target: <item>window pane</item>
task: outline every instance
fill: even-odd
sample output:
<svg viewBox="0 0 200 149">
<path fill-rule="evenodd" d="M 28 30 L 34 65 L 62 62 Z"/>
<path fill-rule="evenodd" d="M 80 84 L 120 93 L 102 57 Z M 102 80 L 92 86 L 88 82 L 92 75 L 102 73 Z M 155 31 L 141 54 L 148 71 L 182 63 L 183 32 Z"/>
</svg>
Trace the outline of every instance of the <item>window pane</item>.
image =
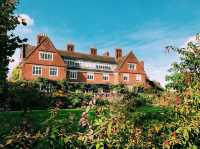
<svg viewBox="0 0 200 149">
<path fill-rule="evenodd" d="M 33 67 L 32 71 L 33 75 L 41 75 L 41 71 L 42 71 L 40 66 L 33 66 Z"/>
</svg>

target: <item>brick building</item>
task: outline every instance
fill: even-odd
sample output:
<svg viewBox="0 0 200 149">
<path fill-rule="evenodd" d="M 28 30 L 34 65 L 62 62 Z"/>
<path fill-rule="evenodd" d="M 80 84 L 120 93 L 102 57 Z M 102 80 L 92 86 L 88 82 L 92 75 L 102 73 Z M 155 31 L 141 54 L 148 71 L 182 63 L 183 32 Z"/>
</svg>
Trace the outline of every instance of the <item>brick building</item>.
<svg viewBox="0 0 200 149">
<path fill-rule="evenodd" d="M 115 51 L 115 56 L 111 57 L 108 52 L 102 55 L 101 56 L 97 54 L 97 48 L 91 48 L 89 54 L 82 53 L 76 52 L 74 44 L 68 44 L 65 50 L 60 50 L 56 49 L 50 39 L 44 34 L 37 35 L 37 45 L 33 46 L 28 44 L 23 45 L 21 49 L 21 60 L 20 64 L 21 72 L 21 79 L 26 80 L 33 80 L 39 77 L 47 78 L 54 80 L 61 80 L 65 79 L 73 83 L 99 84 L 125 84 L 129 86 L 142 85 L 147 87 L 147 76 L 144 69 L 144 62 L 137 59 L 133 52 L 129 52 L 127 55 L 123 56 L 122 53 L 122 49 L 118 48 Z"/>
</svg>

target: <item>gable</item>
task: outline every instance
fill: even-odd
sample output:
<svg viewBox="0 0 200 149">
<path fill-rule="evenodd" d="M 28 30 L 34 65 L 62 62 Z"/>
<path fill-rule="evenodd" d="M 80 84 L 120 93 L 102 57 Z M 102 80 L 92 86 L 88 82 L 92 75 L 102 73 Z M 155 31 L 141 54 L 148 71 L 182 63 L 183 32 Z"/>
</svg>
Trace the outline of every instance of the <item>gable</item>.
<svg viewBox="0 0 200 149">
<path fill-rule="evenodd" d="M 119 64 L 118 69 L 117 67 L 118 72 L 127 73 L 136 73 L 145 74 L 144 68 L 143 67 L 140 62 L 139 62 L 137 58 L 134 54 L 135 53 L 131 52 L 125 57 L 124 58 Z M 132 63 L 136 65 L 136 69 L 134 70 L 129 70 L 128 67 L 128 63 Z"/>
<path fill-rule="evenodd" d="M 44 65 L 61 66 L 65 66 L 65 64 L 63 60 L 57 51 L 53 44 L 48 37 L 40 43 L 34 50 L 32 50 L 26 58 L 25 63 L 29 63 L 33 64 Z M 39 53 L 42 52 L 51 52 L 53 55 L 53 60 L 40 60 L 39 57 Z"/>
</svg>

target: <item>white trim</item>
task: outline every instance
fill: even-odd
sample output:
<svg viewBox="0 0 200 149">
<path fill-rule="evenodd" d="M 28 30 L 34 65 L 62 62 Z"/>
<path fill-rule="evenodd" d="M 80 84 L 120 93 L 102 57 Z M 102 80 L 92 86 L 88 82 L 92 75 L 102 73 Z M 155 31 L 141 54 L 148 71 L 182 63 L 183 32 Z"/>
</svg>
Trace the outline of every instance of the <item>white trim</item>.
<svg viewBox="0 0 200 149">
<path fill-rule="evenodd" d="M 87 72 L 87 80 L 94 80 L 94 72 Z M 92 79 L 88 79 L 88 76 L 91 75 L 93 76 Z"/>
<path fill-rule="evenodd" d="M 111 74 L 107 73 L 103 73 L 103 74 L 102 78 L 104 82 L 105 81 L 109 81 L 109 75 Z M 108 77 L 108 80 L 105 80 L 104 77 L 104 76 Z"/>
<path fill-rule="evenodd" d="M 123 81 L 124 81 L 128 82 L 129 80 L 129 74 L 127 73 L 123 73 Z M 124 77 L 127 77 L 127 80 L 124 80 Z"/>
<path fill-rule="evenodd" d="M 39 51 L 39 60 L 49 61 L 53 61 L 54 57 L 53 59 L 54 56 L 53 55 L 55 55 L 51 52 Z M 52 59 L 45 59 L 41 58 L 41 53 L 46 54 L 51 54 L 52 56 Z"/>
<path fill-rule="evenodd" d="M 32 75 L 37 76 L 42 76 L 42 66 L 38 65 L 33 65 L 32 68 Z M 34 74 L 33 71 L 34 67 L 40 67 L 41 71 L 41 74 Z"/>
<path fill-rule="evenodd" d="M 136 63 L 128 63 L 128 70 L 136 70 Z M 134 65 L 134 69 L 130 69 L 129 65 L 130 67 L 130 65 Z"/>
<path fill-rule="evenodd" d="M 78 71 L 74 70 L 70 70 L 69 73 L 69 79 L 72 80 L 77 80 L 78 78 Z M 76 73 L 76 76 L 75 74 L 76 77 L 72 77 L 71 78 L 70 73 Z"/>
<path fill-rule="evenodd" d="M 50 66 L 49 69 L 49 76 L 55 77 L 58 76 L 58 67 L 52 66 Z M 57 71 L 56 75 L 52 75 L 50 74 L 50 70 L 51 68 L 55 68 L 57 70 L 56 73 Z"/>
<path fill-rule="evenodd" d="M 140 74 L 136 74 L 135 78 L 137 80 L 135 81 L 141 82 L 142 80 L 142 75 Z"/>
</svg>

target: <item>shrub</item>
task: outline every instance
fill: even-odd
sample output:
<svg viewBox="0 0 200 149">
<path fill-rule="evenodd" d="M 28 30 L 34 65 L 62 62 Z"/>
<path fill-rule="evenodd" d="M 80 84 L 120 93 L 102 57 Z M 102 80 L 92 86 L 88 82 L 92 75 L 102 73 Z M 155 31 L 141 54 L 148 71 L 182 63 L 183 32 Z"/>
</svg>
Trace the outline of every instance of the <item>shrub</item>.
<svg viewBox="0 0 200 149">
<path fill-rule="evenodd" d="M 46 94 L 41 93 L 37 88 L 36 90 L 35 84 L 23 82 L 18 86 L 18 83 L 14 85 L 13 84 L 9 86 L 8 93 L 9 91 L 9 96 L 7 100 L 6 101 L 5 105 L 9 106 L 7 107 L 13 110 L 17 110 L 40 109 L 48 108 L 49 107 L 50 97 L 45 95 Z"/>
<path fill-rule="evenodd" d="M 97 99 L 96 101 L 96 105 L 99 106 L 105 106 L 109 105 L 109 101 L 106 99 Z"/>
</svg>

